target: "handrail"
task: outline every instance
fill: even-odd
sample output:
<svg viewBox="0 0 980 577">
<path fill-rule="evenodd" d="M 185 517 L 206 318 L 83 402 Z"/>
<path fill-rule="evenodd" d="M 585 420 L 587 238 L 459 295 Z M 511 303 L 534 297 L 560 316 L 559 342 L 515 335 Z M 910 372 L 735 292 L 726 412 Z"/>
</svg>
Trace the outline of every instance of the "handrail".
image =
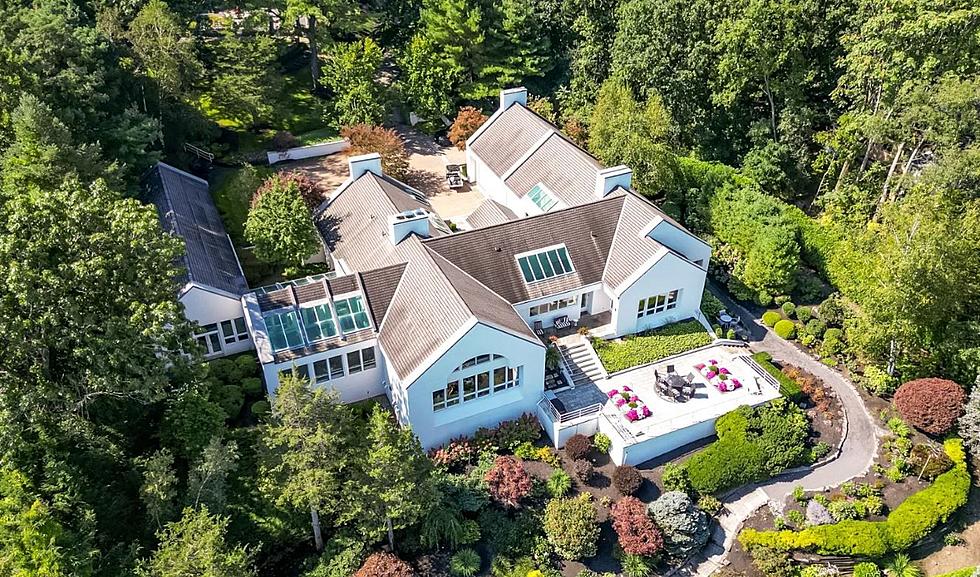
<svg viewBox="0 0 980 577">
<path fill-rule="evenodd" d="M 193 154 L 210 162 L 214 160 L 215 155 L 212 153 L 191 144 L 185 142 L 183 146 L 184 150 Z"/>
<path fill-rule="evenodd" d="M 552 417 L 552 421 L 556 423 L 568 422 L 574 420 L 600 412 L 603 405 L 602 403 L 597 403 L 572 411 L 565 413 L 559 412 L 554 406 L 549 398 L 543 397 L 539 403 L 548 413 Z"/>
<path fill-rule="evenodd" d="M 775 378 L 758 363 L 755 359 L 748 355 L 740 355 L 735 358 L 740 359 L 754 369 L 759 375 L 756 375 L 762 377 L 764 381 L 778 391 L 782 390 L 779 383 Z"/>
</svg>

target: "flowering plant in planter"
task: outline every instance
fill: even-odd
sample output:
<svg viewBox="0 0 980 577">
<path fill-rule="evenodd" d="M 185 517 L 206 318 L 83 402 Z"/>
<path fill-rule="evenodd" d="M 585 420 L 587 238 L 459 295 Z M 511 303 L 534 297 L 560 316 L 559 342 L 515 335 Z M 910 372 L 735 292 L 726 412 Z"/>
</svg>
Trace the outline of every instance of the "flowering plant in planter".
<svg viewBox="0 0 980 577">
<path fill-rule="evenodd" d="M 640 413 L 643 419 L 644 418 L 651 416 L 652 412 L 649 408 L 648 406 L 644 405 L 643 406 Z"/>
<path fill-rule="evenodd" d="M 625 417 L 629 422 L 633 422 L 639 419 L 639 415 L 635 409 L 631 409 L 625 413 Z"/>
<path fill-rule="evenodd" d="M 726 368 L 723 367 L 720 369 L 720 373 L 724 375 L 726 375 L 730 374 L 729 370 Z"/>
<path fill-rule="evenodd" d="M 628 386 L 624 386 L 622 390 L 625 392 L 630 392 L 633 390 Z"/>
<path fill-rule="evenodd" d="M 611 399 L 620 393 L 617 389 L 612 389 L 607 393 L 607 397 Z"/>
<path fill-rule="evenodd" d="M 618 407 L 622 407 L 626 402 L 626 400 L 621 397 L 615 400 L 615 405 Z"/>
<path fill-rule="evenodd" d="M 715 378 L 713 377 L 717 376 L 717 373 L 714 371 L 709 370 L 705 375 L 709 380 Z"/>
</svg>

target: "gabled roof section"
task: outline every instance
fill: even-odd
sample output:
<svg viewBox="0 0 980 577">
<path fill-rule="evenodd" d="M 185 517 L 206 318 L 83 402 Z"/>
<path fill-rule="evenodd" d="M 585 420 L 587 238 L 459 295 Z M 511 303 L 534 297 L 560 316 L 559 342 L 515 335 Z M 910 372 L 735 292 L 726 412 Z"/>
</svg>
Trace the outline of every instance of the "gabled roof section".
<svg viewBox="0 0 980 577">
<path fill-rule="evenodd" d="M 422 209 L 431 212 L 431 207 L 423 195 L 392 178 L 366 172 L 335 195 L 314 218 L 318 229 L 326 247 L 335 257 L 342 260 L 353 270 L 368 270 L 397 264 L 407 260 L 400 243 L 394 246 L 389 239 L 389 217 L 410 210 Z M 430 222 L 429 235 L 435 237 L 443 234 L 441 228 Z"/>
<path fill-rule="evenodd" d="M 380 326 L 385 316 L 406 268 L 406 264 L 402 263 L 388 267 L 363 272 L 360 276 L 373 318 L 375 326 Z"/>
<path fill-rule="evenodd" d="M 469 148 L 498 176 L 502 176 L 536 143 L 549 132 L 557 130 L 553 125 L 521 104 L 515 103 L 498 115 L 488 120 L 490 124 L 469 144 Z"/>
<path fill-rule="evenodd" d="M 598 173 L 603 167 L 599 162 L 558 132 L 554 132 L 535 150 L 514 169 L 504 182 L 518 197 L 524 197 L 537 183 L 543 183 L 556 198 L 569 207 L 590 202 L 596 199 L 595 190 Z"/>
<path fill-rule="evenodd" d="M 474 229 L 508 222 L 517 218 L 515 213 L 505 206 L 491 199 L 487 199 L 466 218 L 466 222 Z"/>
<path fill-rule="evenodd" d="M 160 162 L 145 175 L 143 183 L 146 200 L 155 205 L 164 229 L 184 240 L 185 253 L 181 260 L 186 272 L 186 281 L 217 289 L 238 296 L 248 291 L 248 286 L 240 267 L 236 254 L 211 197 L 207 181 Z"/>
<path fill-rule="evenodd" d="M 631 193 L 623 194 L 623 206 L 611 249 L 603 274 L 603 279 L 611 288 L 615 289 L 638 273 L 644 271 L 668 250 L 662 244 L 648 236 L 651 222 L 662 220 L 656 209 L 649 203 Z"/>
<path fill-rule="evenodd" d="M 598 201 L 497 225 L 425 241 L 425 246 L 435 251 L 510 303 L 517 303 L 600 282 L 609 254 L 624 201 L 624 194 L 617 194 Z M 517 262 L 516 255 L 560 244 L 565 245 L 569 257 L 575 269 L 573 273 L 529 284 L 524 279 Z"/>
<path fill-rule="evenodd" d="M 529 340 L 537 342 L 533 333 L 510 305 L 471 277 L 438 255 L 426 249 L 416 237 L 403 241 L 416 247 L 412 259 L 407 263 L 380 328 L 379 340 L 386 353 L 390 367 L 403 379 L 417 377 L 416 372 L 424 367 L 426 361 L 448 346 L 464 331 L 476 323 L 483 322 Z"/>
</svg>

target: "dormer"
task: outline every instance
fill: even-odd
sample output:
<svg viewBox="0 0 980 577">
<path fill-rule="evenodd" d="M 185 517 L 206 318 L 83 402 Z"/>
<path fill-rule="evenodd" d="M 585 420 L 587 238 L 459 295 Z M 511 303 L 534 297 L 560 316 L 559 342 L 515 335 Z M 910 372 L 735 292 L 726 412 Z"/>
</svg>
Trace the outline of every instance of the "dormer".
<svg viewBox="0 0 980 577">
<path fill-rule="evenodd" d="M 397 245 L 408 236 L 413 233 L 421 237 L 425 238 L 429 236 L 429 212 L 421 208 L 405 211 L 389 216 L 389 239 L 393 245 Z"/>
<path fill-rule="evenodd" d="M 618 187 L 628 188 L 631 186 L 632 172 L 630 168 L 624 165 L 620 165 L 614 167 L 603 169 L 597 172 L 595 187 L 595 197 L 601 199 Z"/>
</svg>

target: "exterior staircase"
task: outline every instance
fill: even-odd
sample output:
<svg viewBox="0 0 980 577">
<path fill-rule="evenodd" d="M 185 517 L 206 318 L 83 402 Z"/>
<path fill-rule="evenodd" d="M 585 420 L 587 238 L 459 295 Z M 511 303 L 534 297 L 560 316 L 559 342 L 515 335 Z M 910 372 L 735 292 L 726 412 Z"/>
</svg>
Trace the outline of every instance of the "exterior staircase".
<svg viewBox="0 0 980 577">
<path fill-rule="evenodd" d="M 606 374 L 597 356 L 591 346 L 585 338 L 575 334 L 574 337 L 569 337 L 559 340 L 558 345 L 564 367 L 573 387 L 590 384 L 606 378 Z"/>
</svg>

